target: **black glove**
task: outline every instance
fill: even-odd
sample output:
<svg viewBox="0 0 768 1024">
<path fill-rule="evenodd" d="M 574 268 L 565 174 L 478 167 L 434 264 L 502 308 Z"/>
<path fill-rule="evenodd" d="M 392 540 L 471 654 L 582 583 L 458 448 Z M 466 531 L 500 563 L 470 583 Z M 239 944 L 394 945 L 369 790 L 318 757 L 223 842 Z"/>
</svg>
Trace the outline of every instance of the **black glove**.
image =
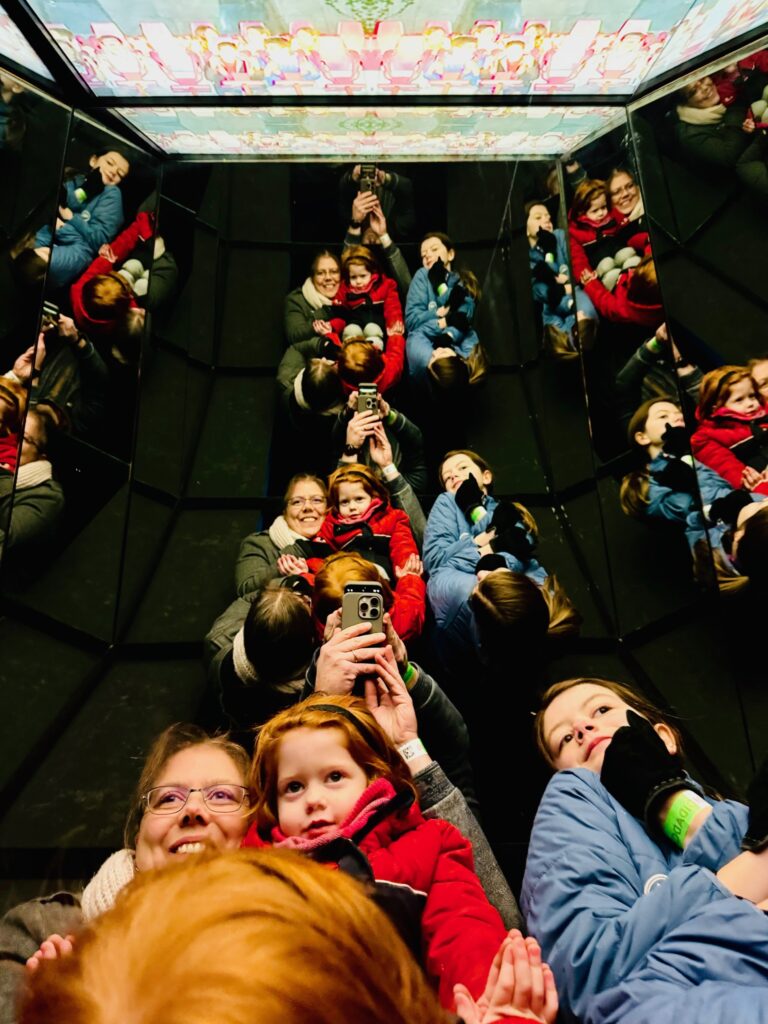
<svg viewBox="0 0 768 1024">
<path fill-rule="evenodd" d="M 304 576 L 298 575 L 283 577 L 279 585 L 281 589 L 287 589 L 312 598 L 313 593 L 313 589 L 312 585 Z"/>
<path fill-rule="evenodd" d="M 708 521 L 713 525 L 720 521 L 724 522 L 732 528 L 736 527 L 739 514 L 742 508 L 752 504 L 750 494 L 742 490 L 733 490 L 728 494 L 712 502 L 709 510 Z"/>
<path fill-rule="evenodd" d="M 320 357 L 336 361 L 341 351 L 340 346 L 329 337 L 327 336 L 321 338 L 318 347 L 318 354 Z"/>
<path fill-rule="evenodd" d="M 438 258 L 428 271 L 428 277 L 436 295 L 440 298 L 438 291 L 440 285 L 446 283 L 448 274 L 446 268 L 441 259 Z"/>
<path fill-rule="evenodd" d="M 748 791 L 749 810 L 748 827 L 741 843 L 741 849 L 756 852 L 768 845 L 768 759 L 766 759 L 751 782 Z"/>
<path fill-rule="evenodd" d="M 671 458 L 666 460 L 663 469 L 653 473 L 654 479 L 660 484 L 674 491 L 687 493 L 695 497 L 698 495 L 698 489 L 696 473 L 695 469 L 679 458 Z"/>
<path fill-rule="evenodd" d="M 491 525 L 496 529 L 497 535 L 515 526 L 523 521 L 521 512 L 515 505 L 509 502 L 499 501 L 492 518 Z"/>
<path fill-rule="evenodd" d="M 557 239 L 555 233 L 539 227 L 537 238 L 537 246 L 546 254 L 550 254 L 557 257 Z"/>
<path fill-rule="evenodd" d="M 684 771 L 682 759 L 679 754 L 670 754 L 663 741 L 648 720 L 633 711 L 627 710 L 628 725 L 617 730 L 605 751 L 601 772 L 601 781 L 610 794 L 635 817 L 644 820 L 649 832 L 659 835 L 660 829 L 657 813 L 660 803 L 674 791 L 691 787 Z"/>
<path fill-rule="evenodd" d="M 470 475 L 467 479 L 463 481 L 455 493 L 455 500 L 457 505 L 468 520 L 472 522 L 471 514 L 476 509 L 482 506 L 483 493 L 475 477 Z"/>
<path fill-rule="evenodd" d="M 666 454 L 680 458 L 691 455 L 690 436 L 688 429 L 683 426 L 674 427 L 668 424 L 662 435 L 662 446 L 665 453 Z"/>
<path fill-rule="evenodd" d="M 493 571 L 500 568 L 506 568 L 506 562 L 502 555 L 498 554 L 486 554 L 480 558 L 475 567 L 475 573 L 482 571 Z"/>
<path fill-rule="evenodd" d="M 521 561 L 528 561 L 532 553 L 532 547 L 525 529 L 518 527 L 512 527 L 498 535 L 489 543 L 494 552 L 504 552 L 512 555 Z"/>
<path fill-rule="evenodd" d="M 471 326 L 469 318 L 460 308 L 467 298 L 467 292 L 461 284 L 458 283 L 454 285 L 449 298 L 449 307 L 446 317 L 446 324 L 457 329 L 463 333 L 467 333 Z"/>
</svg>

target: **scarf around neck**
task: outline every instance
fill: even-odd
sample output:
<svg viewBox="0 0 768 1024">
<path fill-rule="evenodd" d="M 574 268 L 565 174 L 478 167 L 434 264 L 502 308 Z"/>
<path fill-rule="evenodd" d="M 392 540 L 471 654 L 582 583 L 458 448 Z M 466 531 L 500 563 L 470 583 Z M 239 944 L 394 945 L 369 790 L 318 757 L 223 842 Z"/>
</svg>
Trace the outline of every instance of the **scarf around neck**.
<svg viewBox="0 0 768 1024">
<path fill-rule="evenodd" d="M 281 550 L 285 547 L 307 539 L 302 535 L 291 529 L 288 525 L 284 515 L 279 515 L 273 522 L 267 531 L 270 539 L 277 548 Z"/>
<path fill-rule="evenodd" d="M 40 459 L 35 461 L 19 466 L 16 481 L 16 489 L 31 488 L 52 479 L 52 465 L 48 460 Z"/>
<path fill-rule="evenodd" d="M 330 306 L 333 300 L 321 294 L 315 287 L 311 277 L 307 277 L 301 289 L 302 295 L 312 309 L 316 311 L 322 308 Z"/>
<path fill-rule="evenodd" d="M 89 922 L 113 907 L 119 892 L 134 879 L 136 873 L 135 852 L 130 849 L 121 849 L 107 859 L 84 889 L 81 902 L 84 919 Z"/>
<path fill-rule="evenodd" d="M 703 126 L 718 124 L 723 118 L 726 112 L 726 108 L 721 102 L 713 106 L 705 108 L 698 108 L 682 105 L 676 108 L 677 113 L 681 122 L 692 125 Z"/>
<path fill-rule="evenodd" d="M 271 837 L 273 844 L 276 848 L 292 849 L 304 852 L 309 852 L 330 843 L 339 838 L 350 839 L 363 828 L 375 812 L 396 797 L 395 789 L 387 779 L 379 778 L 369 785 L 357 801 L 345 819 L 334 828 L 322 835 L 312 838 L 297 836 L 286 837 L 277 825 L 272 830 Z"/>
</svg>

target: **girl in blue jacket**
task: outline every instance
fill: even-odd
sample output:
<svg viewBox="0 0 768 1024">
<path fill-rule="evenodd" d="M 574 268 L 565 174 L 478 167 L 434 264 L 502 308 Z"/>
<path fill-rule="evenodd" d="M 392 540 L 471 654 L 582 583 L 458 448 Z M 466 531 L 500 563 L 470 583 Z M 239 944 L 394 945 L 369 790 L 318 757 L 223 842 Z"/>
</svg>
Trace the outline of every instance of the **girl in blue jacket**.
<svg viewBox="0 0 768 1024">
<path fill-rule="evenodd" d="M 422 268 L 414 275 L 407 297 L 405 315 L 407 335 L 406 350 L 410 376 L 418 386 L 425 387 L 429 381 L 442 390 L 454 389 L 469 382 L 469 372 L 465 362 L 480 341 L 473 327 L 474 312 L 481 293 L 476 276 L 469 270 L 457 272 L 452 269 L 455 253 L 453 244 L 448 236 L 440 232 L 431 232 L 421 243 Z"/>
<path fill-rule="evenodd" d="M 516 503 L 498 501 L 490 492 L 494 476 L 487 462 L 471 450 L 448 451 L 439 468 L 440 481 L 445 490 L 434 502 L 425 529 L 423 560 L 428 576 L 428 599 L 434 614 L 436 646 L 446 668 L 455 671 L 463 664 L 469 669 L 477 667 L 478 653 L 488 662 L 508 659 L 510 645 L 519 642 L 534 647 L 548 635 L 575 632 L 580 618 L 557 582 L 532 555 L 537 541 L 537 525 L 527 509 Z"/>
<path fill-rule="evenodd" d="M 768 769 L 765 765 L 750 788 L 751 806 L 706 798 L 682 766 L 680 734 L 649 702 L 623 685 L 605 680 L 579 678 L 559 682 L 545 691 L 535 724 L 537 741 L 545 758 L 557 772 L 544 793 L 532 830 L 521 901 L 529 928 L 554 971 L 561 1002 L 561 1021 L 601 1024 L 763 1024 L 768 1021 L 768 877 Z"/>
<path fill-rule="evenodd" d="M 78 174 L 64 182 L 67 203 L 60 206 L 54 233 L 47 225 L 38 231 L 34 242 L 36 254 L 48 263 L 47 283 L 48 289 L 57 289 L 70 284 L 85 270 L 97 255 L 100 247 L 116 237 L 124 221 L 122 196 L 119 186 L 130 170 L 129 162 L 121 153 L 112 150 L 90 156 L 91 174 Z"/>
</svg>

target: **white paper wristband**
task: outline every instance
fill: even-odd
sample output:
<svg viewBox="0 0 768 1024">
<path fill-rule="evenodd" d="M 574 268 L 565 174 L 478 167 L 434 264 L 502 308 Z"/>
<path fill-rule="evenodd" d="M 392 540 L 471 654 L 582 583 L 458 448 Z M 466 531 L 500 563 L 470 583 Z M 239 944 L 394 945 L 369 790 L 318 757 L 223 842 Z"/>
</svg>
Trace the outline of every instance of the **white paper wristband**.
<svg viewBox="0 0 768 1024">
<path fill-rule="evenodd" d="M 397 747 L 398 751 L 404 761 L 409 762 L 419 757 L 427 754 L 426 749 L 421 739 L 417 738 Z"/>
</svg>

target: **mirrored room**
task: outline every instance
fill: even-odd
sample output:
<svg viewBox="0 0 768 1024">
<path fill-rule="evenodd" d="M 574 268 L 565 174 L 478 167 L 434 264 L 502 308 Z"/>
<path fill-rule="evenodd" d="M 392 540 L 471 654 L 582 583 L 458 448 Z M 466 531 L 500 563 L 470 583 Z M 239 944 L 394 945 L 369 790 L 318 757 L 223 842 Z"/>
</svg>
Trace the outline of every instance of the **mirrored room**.
<svg viewBox="0 0 768 1024">
<path fill-rule="evenodd" d="M 412 773 L 424 813 L 435 791 L 462 802 L 481 869 L 490 862 L 548 956 L 530 888 L 540 818 L 565 767 L 617 798 L 604 769 L 611 733 L 595 768 L 590 740 L 614 705 L 590 704 L 555 743 L 549 707 L 571 707 L 572 687 L 542 698 L 552 683 L 617 684 L 623 735 L 653 723 L 641 752 L 677 790 L 743 802 L 766 753 L 768 714 L 758 642 L 768 586 L 768 308 L 764 275 L 768 208 L 768 15 L 762 5 L 718 0 L 596 2 L 359 4 L 137 3 L 8 0 L 0 10 L 0 633 L 5 641 L 0 749 L 0 913 L 55 892 L 66 897 L 60 927 L 77 932 L 100 868 L 119 850 L 128 883 L 140 870 L 144 830 L 196 814 L 200 834 L 182 831 L 156 861 L 189 860 L 204 847 L 235 848 L 262 811 L 249 766 L 259 726 L 318 691 L 332 702 L 354 696 L 408 763 L 412 740 L 433 774 Z M 225 732 L 246 751 L 224 757 L 238 778 L 167 774 L 170 763 Z M 677 865 L 649 811 L 658 792 L 629 807 L 628 824 Z M 554 965 L 563 1019 L 611 1021 L 563 984 Z M 0 924 L 0 976 L 35 955 L 41 941 L 15 948 Z M 222 799 L 232 827 L 227 842 L 207 842 Z M 401 727 L 407 705 L 419 739 Z"/>
</svg>

